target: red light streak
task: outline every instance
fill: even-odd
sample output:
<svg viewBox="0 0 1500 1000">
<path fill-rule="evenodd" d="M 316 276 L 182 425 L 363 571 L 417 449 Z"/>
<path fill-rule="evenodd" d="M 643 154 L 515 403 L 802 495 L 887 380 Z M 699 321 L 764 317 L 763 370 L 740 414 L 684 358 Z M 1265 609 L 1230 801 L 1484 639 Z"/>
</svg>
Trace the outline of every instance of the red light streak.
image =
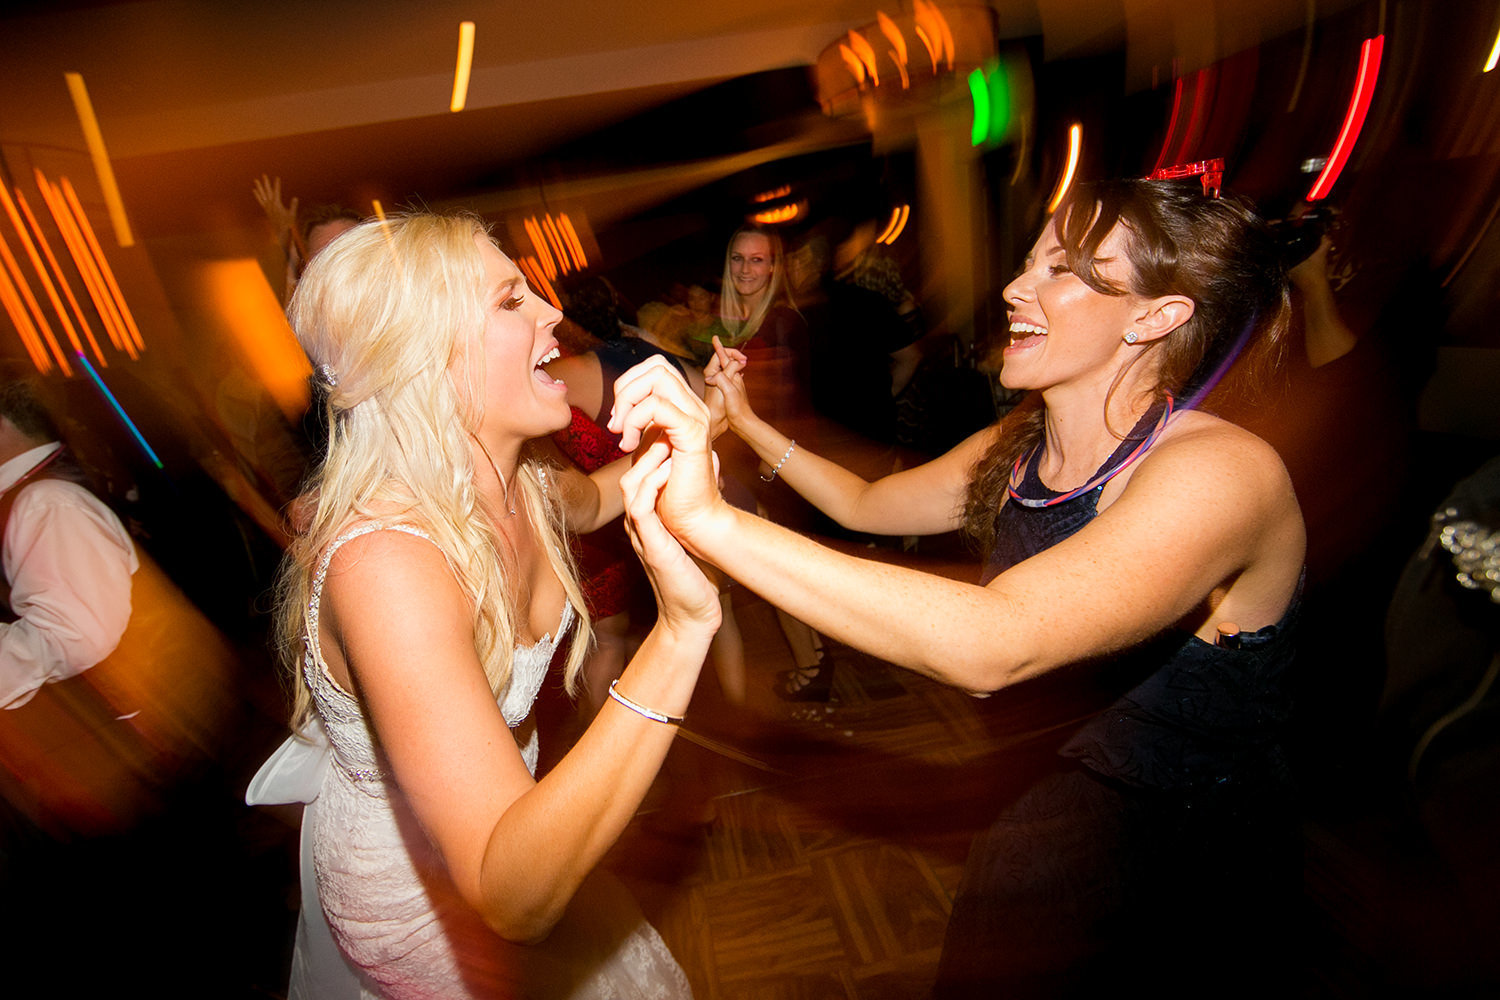
<svg viewBox="0 0 1500 1000">
<path fill-rule="evenodd" d="M 1359 69 L 1354 89 L 1342 128 L 1323 170 L 1305 197 L 1309 203 L 1325 198 L 1341 173 L 1356 143 L 1372 100 L 1378 76 L 1383 47 L 1384 35 L 1378 35 L 1363 42 Z"/>
</svg>

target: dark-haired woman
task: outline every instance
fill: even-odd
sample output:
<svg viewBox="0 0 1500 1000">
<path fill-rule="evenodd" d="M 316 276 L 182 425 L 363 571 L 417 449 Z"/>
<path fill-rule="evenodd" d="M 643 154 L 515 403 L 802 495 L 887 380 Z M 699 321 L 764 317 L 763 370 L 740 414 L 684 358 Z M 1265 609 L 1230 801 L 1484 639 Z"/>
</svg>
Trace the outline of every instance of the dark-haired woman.
<svg viewBox="0 0 1500 1000">
<path fill-rule="evenodd" d="M 750 412 L 739 373 L 744 359 L 722 350 L 708 377 L 724 390 L 732 428 L 797 491 L 850 529 L 901 535 L 966 528 L 988 551 L 982 584 L 973 585 L 842 555 L 728 506 L 714 493 L 704 408 L 650 364 L 626 376 L 617 390 L 616 423 L 630 435 L 653 422 L 665 429 L 674 449 L 670 479 L 657 498 L 658 511 L 687 547 L 837 640 L 969 692 L 990 692 L 1046 677 L 1093 677 L 1113 684 L 1114 700 L 1071 732 L 1052 771 L 1013 802 L 974 847 L 949 926 L 938 990 L 940 996 L 1062 995 L 1130 982 L 1216 993 L 1241 991 L 1276 967 L 1275 930 L 1287 924 L 1275 891 L 1296 877 L 1282 731 L 1289 712 L 1285 689 L 1305 547 L 1304 528 L 1286 472 L 1273 449 L 1238 427 L 1192 408 L 1193 398 L 1248 341 L 1275 345 L 1287 324 L 1287 281 L 1265 226 L 1239 201 L 1210 199 L 1167 182 L 1127 181 L 1080 187 L 1047 225 L 1006 294 L 1011 323 L 1001 382 L 1032 394 L 1016 413 L 929 464 L 870 483 L 796 445 Z"/>
</svg>

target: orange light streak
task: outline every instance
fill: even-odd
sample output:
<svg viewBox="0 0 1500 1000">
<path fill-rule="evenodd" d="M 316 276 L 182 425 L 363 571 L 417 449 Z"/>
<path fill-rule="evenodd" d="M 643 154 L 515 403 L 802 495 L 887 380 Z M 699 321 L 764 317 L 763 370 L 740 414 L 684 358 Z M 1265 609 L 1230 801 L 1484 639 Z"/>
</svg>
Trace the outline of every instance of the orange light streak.
<svg viewBox="0 0 1500 1000">
<path fill-rule="evenodd" d="M 0 300 L 16 327 L 20 338 L 35 367 L 41 372 L 45 373 L 51 369 L 52 365 L 40 343 L 38 334 L 26 311 L 18 293 L 9 276 L 4 269 L 0 267 Z"/>
<path fill-rule="evenodd" d="M 35 243 L 23 222 L 15 202 L 4 185 L 0 185 L 0 202 L 16 231 L 22 246 L 61 325 L 69 344 L 75 352 L 82 352 L 82 344 L 77 331 L 63 306 L 60 296 L 44 265 Z"/>
<path fill-rule="evenodd" d="M 76 296 L 50 245 L 22 194 L 18 189 L 16 193 L 18 203 L 36 235 L 37 239 L 45 254 L 50 266 L 78 321 L 79 326 L 102 367 L 107 367 L 107 361 Z M 39 168 L 34 168 L 35 176 L 44 201 L 52 213 L 51 189 Z M 59 224 L 59 232 L 67 245 L 67 235 Z"/>
<path fill-rule="evenodd" d="M 939 64 L 943 58 L 943 35 L 942 28 L 938 21 L 935 8 L 924 0 L 914 0 L 914 14 L 915 32 L 928 50 L 934 76 L 938 72 Z"/>
<path fill-rule="evenodd" d="M 558 273 L 557 267 L 552 258 L 540 226 L 534 217 L 529 217 L 522 223 L 532 242 L 542 269 L 548 280 L 556 280 Z"/>
<path fill-rule="evenodd" d="M 854 79 L 858 88 L 863 89 L 867 75 L 865 66 L 851 48 L 846 44 L 841 42 L 839 46 L 840 54 Z"/>
<path fill-rule="evenodd" d="M 130 336 L 126 338 L 127 350 L 133 359 L 136 355 L 128 347 L 132 342 L 136 350 L 144 350 L 143 339 L 89 222 L 70 181 L 64 176 L 60 181 L 63 195 L 73 214 L 110 293 L 109 297 L 116 307 L 125 330 Z"/>
<path fill-rule="evenodd" d="M 887 39 L 891 43 L 894 60 L 898 66 L 904 66 L 908 60 L 908 52 L 906 40 L 895 22 L 883 12 L 877 11 L 877 23 L 880 29 Z"/>
<path fill-rule="evenodd" d="M 457 59 L 452 96 L 450 102 L 450 111 L 455 113 L 464 110 L 470 77 L 475 30 L 475 24 L 471 21 L 463 21 L 460 25 Z"/>
<path fill-rule="evenodd" d="M 940 55 L 931 37 L 921 24 L 915 24 L 914 32 L 927 50 L 933 74 L 937 74 Z"/>
<path fill-rule="evenodd" d="M 0 238 L 0 258 L 3 262 L 30 315 L 33 327 L 39 333 L 39 342 L 44 340 L 47 348 L 56 359 L 59 367 L 65 374 L 72 375 L 72 369 L 46 320 L 7 243 Z"/>
<path fill-rule="evenodd" d="M 751 220 L 758 224 L 778 224 L 790 221 L 798 217 L 800 210 L 800 205 L 793 203 L 751 215 Z"/>
<path fill-rule="evenodd" d="M 541 292 L 555 308 L 562 309 L 560 300 L 555 290 L 539 265 L 536 258 L 528 255 L 517 262 L 526 276 L 532 288 Z"/>
<path fill-rule="evenodd" d="M 567 249 L 554 221 L 549 213 L 544 215 L 541 222 L 551 247 L 559 263 L 559 271 L 565 275 L 572 267 Z"/>
<path fill-rule="evenodd" d="M 785 197 L 790 194 L 792 189 L 789 185 L 784 185 L 773 190 L 760 193 L 753 197 L 752 201 L 756 203 L 762 203 Z"/>
<path fill-rule="evenodd" d="M 1065 196 L 1073 181 L 1081 153 L 1081 124 L 1075 123 L 1069 128 L 1069 151 L 1066 165 L 1057 187 L 1049 201 L 1047 208 L 1049 214 L 1055 211 Z"/>
<path fill-rule="evenodd" d="M 83 237 L 64 202 L 60 190 L 37 171 L 39 186 L 73 260 L 113 347 L 135 356 L 122 322 L 109 299 L 109 294 L 88 250 Z"/>
<path fill-rule="evenodd" d="M 559 226 L 573 253 L 579 270 L 587 269 L 588 261 L 575 227 L 566 213 L 559 213 Z"/>
<path fill-rule="evenodd" d="M 65 78 L 103 194 L 120 247 L 134 246 L 134 240 L 98 122 L 82 76 L 77 73 L 64 73 Z"/>
<path fill-rule="evenodd" d="M 873 86 L 878 88 L 880 84 L 876 57 L 873 47 L 863 35 L 851 29 L 848 33 L 851 48 L 868 72 Z"/>
<path fill-rule="evenodd" d="M 877 242 L 882 244 L 891 245 L 899 238 L 907 224 L 910 209 L 908 205 L 904 204 L 893 210 L 891 219 L 883 233 L 877 238 Z"/>
<path fill-rule="evenodd" d="M 77 331 L 73 328 L 54 295 L 53 304 L 64 324 L 70 339 L 78 353 L 82 356 L 82 347 L 77 343 L 79 329 L 101 367 L 108 367 L 108 362 L 54 253 L 44 233 L 23 194 L 17 189 L 16 201 L 32 232 L 48 264 L 57 286 L 65 297 L 78 323 Z"/>
</svg>

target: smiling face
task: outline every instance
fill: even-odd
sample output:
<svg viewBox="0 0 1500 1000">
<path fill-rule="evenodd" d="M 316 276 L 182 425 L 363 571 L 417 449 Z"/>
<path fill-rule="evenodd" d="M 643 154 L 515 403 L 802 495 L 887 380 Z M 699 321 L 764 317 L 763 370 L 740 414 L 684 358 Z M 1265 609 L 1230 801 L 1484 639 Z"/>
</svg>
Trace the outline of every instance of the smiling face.
<svg viewBox="0 0 1500 1000">
<path fill-rule="evenodd" d="M 1010 342 L 1005 349 L 1001 383 L 1011 389 L 1047 389 L 1079 380 L 1100 381 L 1107 386 L 1135 350 L 1122 339 L 1143 311 L 1144 301 L 1133 294 L 1114 296 L 1096 291 L 1071 272 L 1054 227 L 1047 226 L 1028 256 L 1022 272 L 1006 288 L 1003 295 L 1010 311 Z M 1132 269 L 1124 254 L 1123 235 L 1118 225 L 1101 244 L 1094 259 L 1100 276 L 1119 286 L 1129 287 Z"/>
<path fill-rule="evenodd" d="M 729 250 L 729 271 L 737 293 L 744 299 L 752 303 L 765 292 L 770 282 L 774 268 L 771 243 L 765 235 L 758 233 L 742 233 L 734 239 Z"/>
<path fill-rule="evenodd" d="M 483 301 L 485 320 L 483 335 L 483 371 L 481 435 L 497 446 L 518 445 L 521 441 L 547 435 L 568 426 L 570 416 L 565 384 L 552 378 L 540 367 L 560 354 L 553 331 L 563 314 L 527 287 L 525 279 L 512 261 L 497 249 L 484 233 L 474 234 L 484 263 Z"/>
</svg>

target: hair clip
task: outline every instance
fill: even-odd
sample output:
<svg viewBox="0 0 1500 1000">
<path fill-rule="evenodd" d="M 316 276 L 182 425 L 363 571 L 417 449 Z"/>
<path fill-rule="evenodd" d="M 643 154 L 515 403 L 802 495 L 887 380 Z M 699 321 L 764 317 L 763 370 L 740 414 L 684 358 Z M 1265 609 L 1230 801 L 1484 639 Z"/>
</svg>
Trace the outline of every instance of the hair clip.
<svg viewBox="0 0 1500 1000">
<path fill-rule="evenodd" d="M 326 390 L 330 391 L 336 388 L 338 384 L 337 374 L 332 366 L 328 364 L 320 364 L 315 367 L 313 374 L 313 380 Z"/>
<path fill-rule="evenodd" d="M 1213 158 L 1206 160 L 1156 169 L 1147 176 L 1146 180 L 1172 180 L 1200 176 L 1204 195 L 1217 199 L 1220 195 L 1224 166 L 1224 158 Z"/>
</svg>

